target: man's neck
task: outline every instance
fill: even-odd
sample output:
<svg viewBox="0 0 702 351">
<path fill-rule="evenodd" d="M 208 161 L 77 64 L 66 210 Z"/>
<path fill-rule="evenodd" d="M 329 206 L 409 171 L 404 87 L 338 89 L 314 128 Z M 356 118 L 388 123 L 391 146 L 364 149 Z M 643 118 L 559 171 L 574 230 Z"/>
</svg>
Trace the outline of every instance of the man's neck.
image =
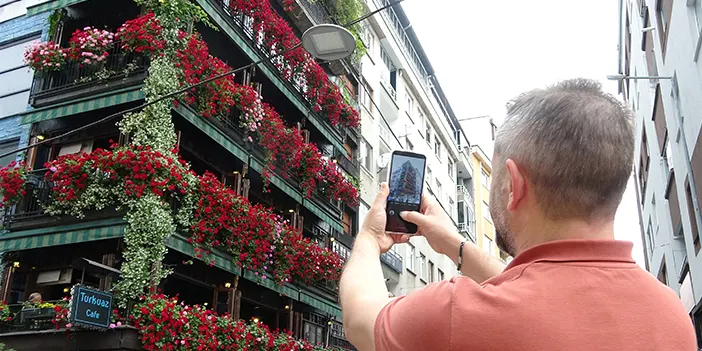
<svg viewBox="0 0 702 351">
<path fill-rule="evenodd" d="M 552 221 L 547 220 L 540 223 L 534 223 L 524 226 L 522 233 L 515 238 L 518 254 L 532 247 L 553 241 L 564 240 L 614 240 L 613 219 L 608 219 L 595 222 L 588 222 L 580 220 L 574 220 Z"/>
</svg>

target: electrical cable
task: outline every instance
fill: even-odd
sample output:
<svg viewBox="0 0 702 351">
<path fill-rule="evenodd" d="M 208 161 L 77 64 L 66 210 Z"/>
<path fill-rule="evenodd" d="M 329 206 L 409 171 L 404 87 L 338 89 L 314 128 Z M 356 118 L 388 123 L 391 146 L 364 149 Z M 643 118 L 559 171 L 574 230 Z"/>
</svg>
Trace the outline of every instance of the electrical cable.
<svg viewBox="0 0 702 351">
<path fill-rule="evenodd" d="M 94 126 L 108 121 L 125 114 L 137 111 L 177 95 L 185 93 L 191 89 L 236 73 L 269 61 L 296 49 L 302 46 L 302 41 L 290 48 L 284 50 L 273 55 L 243 66 L 204 80 L 159 97 L 153 100 L 137 106 L 114 113 L 98 120 L 56 136 L 33 143 L 35 144 L 28 145 L 0 155 L 0 158 L 33 148 L 40 145 L 63 138 Z M 343 26 L 346 27 L 356 24 L 388 8 L 400 3 L 405 0 L 399 0 L 391 3 L 356 19 Z"/>
</svg>

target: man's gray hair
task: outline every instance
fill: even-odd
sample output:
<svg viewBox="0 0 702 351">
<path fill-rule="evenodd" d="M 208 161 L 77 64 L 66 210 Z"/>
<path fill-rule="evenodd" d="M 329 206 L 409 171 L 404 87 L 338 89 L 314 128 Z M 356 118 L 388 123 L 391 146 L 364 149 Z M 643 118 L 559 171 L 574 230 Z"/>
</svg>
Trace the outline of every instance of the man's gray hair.
<svg viewBox="0 0 702 351">
<path fill-rule="evenodd" d="M 533 184 L 537 200 L 545 215 L 553 219 L 583 218 L 587 220 L 613 216 L 620 202 L 632 170 L 634 146 L 634 132 L 633 117 L 627 108 L 611 94 L 604 93 L 600 83 L 587 79 L 574 79 L 561 82 L 545 89 L 537 89 L 522 94 L 508 103 L 505 121 L 498 131 L 495 143 L 495 157 L 497 172 L 502 172 L 506 159 L 513 159 Z"/>
</svg>

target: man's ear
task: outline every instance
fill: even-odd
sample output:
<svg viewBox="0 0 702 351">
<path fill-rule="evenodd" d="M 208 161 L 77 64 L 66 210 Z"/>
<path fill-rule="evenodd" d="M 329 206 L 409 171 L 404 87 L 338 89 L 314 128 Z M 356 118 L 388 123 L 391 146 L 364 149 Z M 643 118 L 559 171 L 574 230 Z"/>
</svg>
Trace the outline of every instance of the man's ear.
<svg viewBox="0 0 702 351">
<path fill-rule="evenodd" d="M 505 164 L 509 189 L 509 199 L 507 205 L 507 210 L 514 210 L 526 196 L 527 192 L 526 185 L 526 179 L 524 173 L 520 170 L 515 162 L 511 159 L 507 159 Z"/>
</svg>

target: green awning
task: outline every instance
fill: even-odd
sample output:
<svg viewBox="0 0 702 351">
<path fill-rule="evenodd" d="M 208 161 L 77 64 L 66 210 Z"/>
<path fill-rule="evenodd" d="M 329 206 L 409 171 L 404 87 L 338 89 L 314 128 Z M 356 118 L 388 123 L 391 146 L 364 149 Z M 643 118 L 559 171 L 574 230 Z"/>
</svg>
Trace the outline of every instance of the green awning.
<svg viewBox="0 0 702 351">
<path fill-rule="evenodd" d="M 144 94 L 139 88 L 135 89 L 133 87 L 126 91 L 116 92 L 111 92 L 106 94 L 96 95 L 90 97 L 82 100 L 72 101 L 71 103 L 57 106 L 55 105 L 44 108 L 36 109 L 27 111 L 21 114 L 21 124 L 29 124 L 46 120 L 63 117 L 116 105 L 144 99 Z"/>
<path fill-rule="evenodd" d="M 303 206 L 309 210 L 316 215 L 326 223 L 330 224 L 333 228 L 341 232 L 345 231 L 344 230 L 340 223 L 338 219 L 334 219 L 331 217 L 314 203 L 314 202 L 308 199 L 303 199 Z"/>
<path fill-rule="evenodd" d="M 279 73 L 272 70 L 264 64 L 261 64 L 256 67 L 261 70 L 273 83 L 297 108 L 332 144 L 339 151 L 343 154 L 347 152 L 342 142 L 334 137 L 328 126 L 320 121 L 316 115 L 312 113 L 307 105 L 307 103 L 294 94 L 285 84 Z M 250 45 L 250 39 L 242 37 L 237 31 L 233 29 L 228 20 L 224 19 L 217 10 L 216 11 L 208 0 L 196 0 L 197 3 L 211 16 L 213 20 L 231 40 L 233 40 L 251 60 L 255 62 L 264 59 Z"/>
<path fill-rule="evenodd" d="M 72 5 L 78 3 L 82 2 L 87 0 L 54 0 L 52 1 L 48 1 L 37 5 L 31 6 L 27 8 L 27 16 L 33 16 L 40 13 L 57 9 Z"/>
<path fill-rule="evenodd" d="M 296 202 L 301 203 L 303 202 L 302 194 L 291 186 L 283 179 L 275 173 L 273 173 L 270 180 L 272 184 L 273 184 L 295 200 Z M 257 159 L 252 157 L 251 162 L 251 168 L 262 174 L 263 172 L 264 165 L 257 160 Z"/>
<path fill-rule="evenodd" d="M 172 235 L 166 239 L 166 244 L 168 247 L 191 257 L 195 257 L 195 247 L 187 241 L 187 239 L 177 234 L 176 235 Z M 214 249 L 209 259 L 214 259 L 214 266 L 237 275 L 241 275 L 241 269 L 233 263 L 231 257 Z"/>
<path fill-rule="evenodd" d="M 224 134 L 217 128 L 204 118 L 196 114 L 191 108 L 180 102 L 175 109 L 178 113 L 212 139 L 227 150 L 244 161 L 248 159 L 248 153 L 241 147 L 231 141 L 229 137 Z"/>
<path fill-rule="evenodd" d="M 14 232 L 0 236 L 0 251 L 14 251 L 25 250 L 62 245 L 75 244 L 85 242 L 117 238 L 123 236 L 125 225 L 121 219 L 117 221 L 116 220 L 82 223 L 75 225 L 70 225 Z M 112 222 L 114 223 L 121 222 L 120 224 L 104 225 Z"/>
<path fill-rule="evenodd" d="M 249 280 L 267 288 L 291 298 L 305 303 L 337 317 L 341 319 L 341 310 L 335 302 L 315 296 L 315 294 L 306 292 L 304 288 L 298 287 L 292 284 L 286 284 L 282 285 L 275 283 L 271 278 L 262 279 L 249 270 L 242 270 L 232 262 L 232 258 L 229 255 L 213 249 L 212 254 L 214 261 L 214 266 Z M 192 257 L 195 257 L 195 250 L 193 245 L 187 242 L 187 239 L 179 235 L 172 235 L 165 241 L 168 247 L 175 250 Z"/>
</svg>

